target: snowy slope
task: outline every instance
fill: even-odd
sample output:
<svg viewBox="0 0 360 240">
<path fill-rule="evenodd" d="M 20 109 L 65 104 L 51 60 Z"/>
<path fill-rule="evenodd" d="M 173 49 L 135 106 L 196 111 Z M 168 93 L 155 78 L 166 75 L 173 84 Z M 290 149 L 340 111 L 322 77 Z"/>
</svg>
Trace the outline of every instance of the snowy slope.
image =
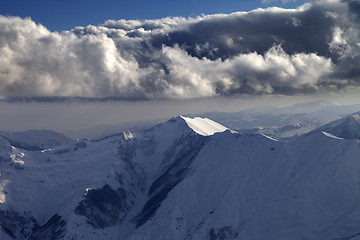
<svg viewBox="0 0 360 240">
<path fill-rule="evenodd" d="M 218 132 L 222 132 L 228 130 L 228 129 L 220 124 L 213 121 L 207 118 L 202 118 L 198 117 L 192 118 L 181 116 L 182 119 L 184 119 L 188 126 L 197 133 L 204 136 L 209 136 L 214 134 Z"/>
<path fill-rule="evenodd" d="M 299 118 L 296 123 L 288 125 L 281 127 L 274 126 L 265 128 L 261 127 L 249 129 L 241 129 L 237 130 L 238 132 L 243 133 L 253 133 L 264 134 L 273 138 L 280 140 L 293 140 L 318 128 L 322 126 L 323 122 L 316 118 Z"/>
<path fill-rule="evenodd" d="M 326 132 L 341 138 L 348 139 L 360 139 L 360 112 L 358 112 L 345 117 L 327 124 L 317 129 L 310 133 L 311 134 L 316 133 L 322 131 Z"/>
<path fill-rule="evenodd" d="M 336 139 L 320 134 L 289 143 L 273 141 L 259 135 L 237 135 L 227 133 L 216 135 L 200 153 L 193 165 L 195 172 L 181 183 L 169 196 L 158 211 L 155 217 L 133 233 L 130 239 L 348 239 L 360 233 L 358 226 L 360 219 L 359 197 L 360 163 L 358 157 L 360 153 L 360 142 Z"/>
<path fill-rule="evenodd" d="M 249 109 L 238 112 L 228 113 L 217 112 L 200 114 L 200 116 L 210 118 L 231 129 L 241 132 L 248 132 L 268 134 L 275 138 L 286 139 L 302 135 L 316 129 L 320 126 L 338 119 L 360 110 L 360 104 L 350 105 L 338 105 L 324 101 L 318 101 L 316 102 L 312 102 L 296 104 L 291 106 L 278 108 L 270 106 Z"/>
<path fill-rule="evenodd" d="M 126 132 L 94 141 L 78 140 L 41 152 L 28 151 L 11 146 L 7 141 L 0 139 L 0 239 L 197 239 L 356 239 L 360 234 L 359 224 L 360 220 L 360 141 L 335 137 L 327 133 L 317 132 L 291 142 L 276 141 L 259 134 L 237 134 L 208 119 L 176 117 L 147 130 L 133 133 Z"/>
<path fill-rule="evenodd" d="M 0 137 L 1 137 L 9 141 L 14 147 L 21 148 L 27 150 L 32 150 L 36 151 L 50 148 L 70 142 L 71 140 L 70 138 L 62 134 L 49 130 L 27 130 L 29 131 L 17 132 L 12 132 L 0 131 Z"/>
<path fill-rule="evenodd" d="M 124 133 L 101 139 L 97 141 L 79 140 L 47 150 L 39 152 L 28 151 L 11 146 L 7 141 L 0 142 L 1 151 L 0 166 L 0 226 L 9 237 L 13 236 L 17 239 L 59 239 L 63 236 L 70 239 L 80 236 L 89 239 L 115 238 L 120 235 L 126 234 L 131 230 L 135 229 L 136 224 L 129 224 L 135 221 L 139 222 L 147 220 L 157 209 L 156 205 L 149 211 L 142 208 L 152 199 L 156 198 L 171 190 L 171 186 L 182 180 L 188 172 L 182 169 L 189 165 L 199 149 L 204 145 L 203 136 L 197 134 L 188 126 L 183 118 L 179 117 L 170 120 L 166 123 L 158 125 L 151 129 L 137 133 Z M 173 178 L 171 182 L 152 184 L 158 179 L 163 179 L 169 177 Z M 58 234 L 52 235 L 53 228 L 59 229 Z M 177 167 L 181 168 L 182 173 L 177 173 Z M 148 195 L 148 190 L 154 194 Z"/>
</svg>

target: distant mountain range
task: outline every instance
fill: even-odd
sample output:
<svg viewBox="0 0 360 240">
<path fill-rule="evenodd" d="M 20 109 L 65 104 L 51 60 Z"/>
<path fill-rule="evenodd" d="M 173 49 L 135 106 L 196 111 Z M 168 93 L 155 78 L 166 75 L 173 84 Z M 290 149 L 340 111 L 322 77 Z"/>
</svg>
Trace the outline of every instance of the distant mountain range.
<svg viewBox="0 0 360 240">
<path fill-rule="evenodd" d="M 193 117 L 201 117 L 211 119 L 230 129 L 243 133 L 262 133 L 278 139 L 286 140 L 290 140 L 309 132 L 325 124 L 358 111 L 360 111 L 360 104 L 348 105 L 337 105 L 327 101 L 317 101 L 313 102 L 301 103 L 285 107 L 263 106 L 230 113 L 224 112 L 214 112 L 190 114 L 186 114 L 186 116 Z M 65 132 L 65 134 L 73 138 L 85 138 L 95 139 L 122 132 L 123 131 L 132 131 L 145 130 L 168 119 L 153 119 L 155 120 L 129 122 L 115 125 L 101 125 L 91 128 Z"/>
<path fill-rule="evenodd" d="M 3 138 L 7 141 L 13 146 L 21 149 L 28 150 L 37 151 L 47 149 L 72 141 L 72 139 L 62 134 L 49 130 L 27 130 L 29 131 L 12 132 L 0 131 L 0 139 Z"/>
</svg>

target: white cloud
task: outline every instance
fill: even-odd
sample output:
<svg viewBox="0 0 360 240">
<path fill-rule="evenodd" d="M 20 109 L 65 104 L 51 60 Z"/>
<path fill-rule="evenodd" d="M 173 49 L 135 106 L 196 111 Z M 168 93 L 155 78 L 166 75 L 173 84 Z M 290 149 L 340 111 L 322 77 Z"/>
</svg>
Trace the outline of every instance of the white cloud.
<svg viewBox="0 0 360 240">
<path fill-rule="evenodd" d="M 317 91 L 319 89 L 332 91 L 344 87 L 359 87 L 360 83 L 358 65 L 360 61 L 360 50 L 358 46 L 360 39 L 359 23 L 353 20 L 358 16 L 346 7 L 348 3 L 332 0 L 313 1 L 312 6 L 295 10 L 285 10 L 278 8 L 272 8 L 231 14 L 211 15 L 194 18 L 169 18 L 142 21 L 132 20 L 110 20 L 99 26 L 78 27 L 70 31 L 60 32 L 52 32 L 28 19 L 0 16 L 0 97 L 52 97 L 56 96 L 104 98 L 108 97 L 153 99 L 158 98 L 188 98 L 209 97 L 219 95 L 246 94 L 299 94 Z"/>
<path fill-rule="evenodd" d="M 248 94 L 272 94 L 281 93 L 285 94 L 289 91 L 296 92 L 309 91 L 316 90 L 316 84 L 322 77 L 331 73 L 332 65 L 330 60 L 313 54 L 304 54 L 302 53 L 291 55 L 286 54 L 280 46 L 274 46 L 266 52 L 264 56 L 256 53 L 242 54 L 230 59 L 224 61 L 218 60 L 213 61 L 206 59 L 201 60 L 195 57 L 191 57 L 184 51 L 179 48 L 172 48 L 166 47 L 163 51 L 171 61 L 169 65 L 171 82 L 173 84 L 171 89 L 178 89 L 180 86 L 182 90 L 180 97 L 188 98 L 192 96 L 198 97 L 211 96 L 219 94 L 245 93 Z M 178 90 L 177 92 L 171 92 L 170 95 L 180 94 Z"/>
</svg>

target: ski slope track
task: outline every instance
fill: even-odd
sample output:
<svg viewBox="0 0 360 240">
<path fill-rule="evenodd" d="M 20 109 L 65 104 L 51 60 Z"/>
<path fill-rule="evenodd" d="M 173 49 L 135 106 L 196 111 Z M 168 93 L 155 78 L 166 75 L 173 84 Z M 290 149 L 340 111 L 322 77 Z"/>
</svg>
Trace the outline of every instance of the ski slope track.
<svg viewBox="0 0 360 240">
<path fill-rule="evenodd" d="M 147 130 L 135 132 L 126 132 L 96 140 L 76 140 L 39 151 L 32 151 L 14 146 L 5 138 L 0 138 L 0 240 L 23 239 L 68 239 L 123 239 L 127 240 L 166 239 L 248 239 L 261 240 L 310 239 L 339 240 L 360 239 L 360 140 L 347 135 L 339 136 L 328 127 L 324 128 L 290 142 L 279 141 L 262 134 L 238 134 L 209 119 L 178 116 Z M 348 120 L 334 122 L 332 127 L 348 129 L 347 124 L 340 125 Z M 356 130 L 356 122 L 351 121 L 352 130 Z"/>
</svg>

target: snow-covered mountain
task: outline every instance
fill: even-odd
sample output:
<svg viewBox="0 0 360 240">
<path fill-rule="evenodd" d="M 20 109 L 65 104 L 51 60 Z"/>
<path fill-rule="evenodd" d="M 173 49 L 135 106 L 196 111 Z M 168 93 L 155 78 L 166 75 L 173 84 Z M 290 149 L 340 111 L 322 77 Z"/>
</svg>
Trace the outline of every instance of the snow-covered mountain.
<svg viewBox="0 0 360 240">
<path fill-rule="evenodd" d="M 285 107 L 264 106 L 259 108 L 254 108 L 232 113 L 226 113 L 216 112 L 199 114 L 200 116 L 212 119 L 227 127 L 235 130 L 241 133 L 254 133 L 265 134 L 274 138 L 286 140 L 294 139 L 309 132 L 316 129 L 325 124 L 341 118 L 354 112 L 359 111 L 360 107 L 360 104 L 350 105 L 338 105 L 325 101 L 318 101 L 312 102 L 301 103 Z"/>
<path fill-rule="evenodd" d="M 9 142 L 12 146 L 26 150 L 31 150 L 35 151 L 47 149 L 73 141 L 69 137 L 51 130 L 27 130 L 29 131 L 16 132 L 12 132 L 0 131 L 0 138 L 3 138 Z"/>
<path fill-rule="evenodd" d="M 296 123 L 280 127 L 276 126 L 269 127 L 263 128 L 265 127 L 260 127 L 248 129 L 238 129 L 237 131 L 240 133 L 264 134 L 271 137 L 279 140 L 283 140 L 287 141 L 289 140 L 293 140 L 318 128 L 324 124 L 324 122 L 323 122 L 317 118 L 308 118 L 304 117 L 306 118 L 301 118 L 297 119 Z"/>
<path fill-rule="evenodd" d="M 317 129 L 310 133 L 311 134 L 321 131 L 323 131 L 331 134 L 338 137 L 346 139 L 360 139 L 360 112 L 358 112 L 345 117 L 338 120 L 325 125 Z"/>
<path fill-rule="evenodd" d="M 360 160 L 360 141 L 356 139 L 343 139 L 321 130 L 290 142 L 282 142 L 261 134 L 239 134 L 211 120 L 202 118 L 175 117 L 150 129 L 137 132 L 126 132 L 96 140 L 77 140 L 44 151 L 29 151 L 15 147 L 3 138 L 0 143 L 0 239 L 205 239 L 355 239 L 360 236 Z"/>
<path fill-rule="evenodd" d="M 348 105 L 339 105 L 325 101 L 316 101 L 296 104 L 285 107 L 265 106 L 249 108 L 238 112 L 214 112 L 187 114 L 185 116 L 209 118 L 228 128 L 241 132 L 253 132 L 267 134 L 277 138 L 287 139 L 299 136 L 309 132 L 325 124 L 360 110 L 360 104 Z M 125 131 L 135 131 L 147 129 L 168 119 L 169 118 L 162 118 L 144 121 L 134 121 L 111 125 L 101 125 L 88 128 L 62 132 L 73 138 L 87 138 L 94 139 L 119 133 Z"/>
</svg>

